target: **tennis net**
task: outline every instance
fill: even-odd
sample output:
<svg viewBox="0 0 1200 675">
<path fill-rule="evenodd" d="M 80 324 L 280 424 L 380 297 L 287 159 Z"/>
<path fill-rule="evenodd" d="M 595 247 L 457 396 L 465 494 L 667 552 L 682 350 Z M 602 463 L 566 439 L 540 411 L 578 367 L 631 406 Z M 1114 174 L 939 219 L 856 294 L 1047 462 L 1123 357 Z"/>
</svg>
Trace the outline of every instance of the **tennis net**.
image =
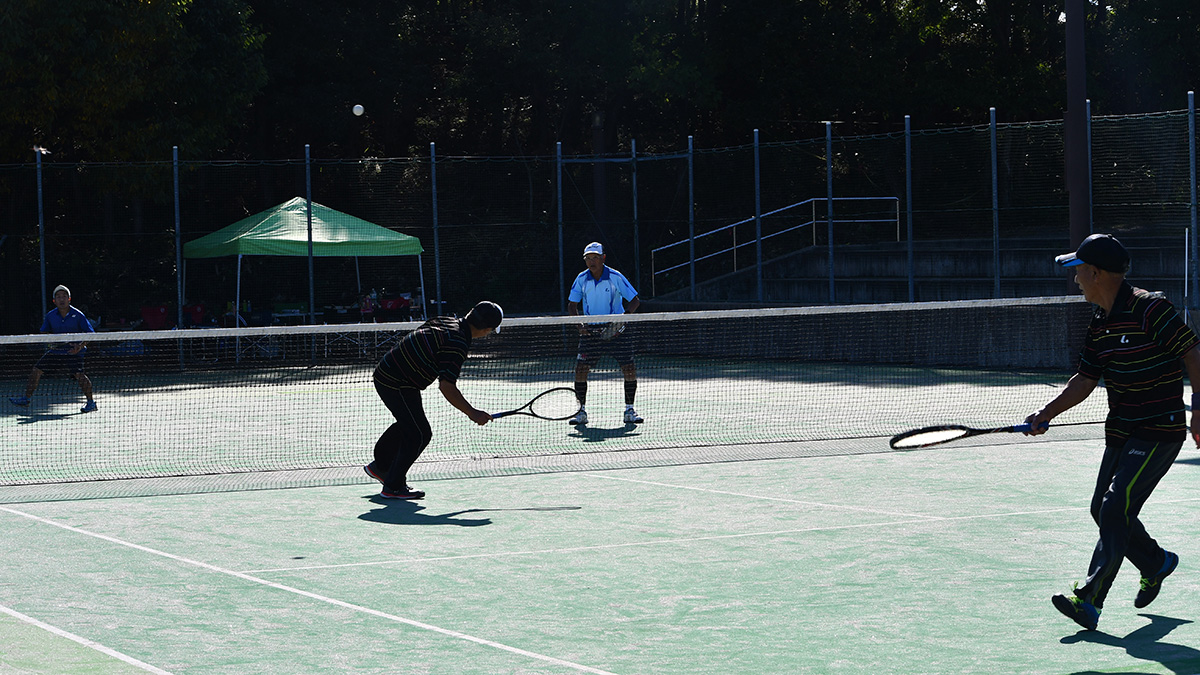
<svg viewBox="0 0 1200 675">
<path fill-rule="evenodd" d="M 613 346 L 623 342 L 634 356 L 638 382 L 635 405 L 645 423 L 624 424 L 624 377 L 614 357 L 604 355 L 588 376 L 588 425 L 579 427 L 525 417 L 503 418 L 480 428 L 444 401 L 434 385 L 425 391 L 425 406 L 435 438 L 411 473 L 412 480 L 589 468 L 888 451 L 887 437 L 910 428 L 949 422 L 984 427 L 1017 423 L 1060 389 L 1075 364 L 1091 310 L 1080 298 L 1029 298 L 1008 300 L 623 315 Z M 64 486 L 109 482 L 110 495 L 363 482 L 361 466 L 371 460 L 374 441 L 393 419 L 374 393 L 371 377 L 376 362 L 418 323 L 103 333 L 88 336 L 85 369 L 95 388 L 98 411 L 82 415 L 80 386 L 68 375 L 46 376 L 25 408 L 7 402 L 23 393 L 27 376 L 47 347 L 47 335 L 0 337 L 3 445 L 0 451 L 0 502 L 80 496 Z M 474 406 L 492 413 L 517 407 L 547 388 L 573 385 L 580 317 L 507 318 L 500 333 L 474 342 L 458 385 Z M 1105 402 L 1097 395 L 1060 418 L 1062 423 L 1102 421 Z M 1080 433 L 1101 436 L 1097 427 L 1071 427 Z"/>
</svg>

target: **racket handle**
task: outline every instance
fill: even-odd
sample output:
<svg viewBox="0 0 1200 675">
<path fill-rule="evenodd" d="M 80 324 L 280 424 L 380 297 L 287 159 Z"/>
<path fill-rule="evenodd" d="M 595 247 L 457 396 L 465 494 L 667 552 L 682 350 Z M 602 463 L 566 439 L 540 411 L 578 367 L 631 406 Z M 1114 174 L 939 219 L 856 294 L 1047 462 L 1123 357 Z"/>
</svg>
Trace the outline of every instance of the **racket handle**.
<svg viewBox="0 0 1200 675">
<path fill-rule="evenodd" d="M 1013 432 L 1023 433 L 1028 432 L 1032 430 L 1032 425 L 1029 423 L 1023 423 L 1021 424 L 1015 425 L 1011 428 Z M 1038 427 L 1041 429 L 1048 429 L 1049 425 L 1048 422 L 1044 422 Z"/>
</svg>

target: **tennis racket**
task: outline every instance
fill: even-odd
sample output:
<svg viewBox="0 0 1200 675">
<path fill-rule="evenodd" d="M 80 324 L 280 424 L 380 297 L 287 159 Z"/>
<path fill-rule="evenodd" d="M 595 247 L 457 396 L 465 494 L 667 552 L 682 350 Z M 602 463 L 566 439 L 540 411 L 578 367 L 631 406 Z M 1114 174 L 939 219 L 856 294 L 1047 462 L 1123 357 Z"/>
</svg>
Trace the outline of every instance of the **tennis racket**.
<svg viewBox="0 0 1200 675">
<path fill-rule="evenodd" d="M 995 433 L 1022 433 L 1030 431 L 1032 427 L 1027 423 L 990 429 L 980 429 L 957 425 L 943 425 L 927 427 L 909 431 L 892 437 L 889 442 L 890 447 L 894 449 L 911 449 L 927 447 L 969 437 Z M 1049 424 L 1043 423 L 1042 428 L 1047 428 Z"/>
<path fill-rule="evenodd" d="M 572 417 L 581 410 L 582 406 L 577 399 L 573 388 L 565 387 L 557 387 L 543 392 L 521 407 L 513 410 L 492 414 L 493 419 L 514 415 L 525 415 L 552 421 L 566 420 Z"/>
</svg>

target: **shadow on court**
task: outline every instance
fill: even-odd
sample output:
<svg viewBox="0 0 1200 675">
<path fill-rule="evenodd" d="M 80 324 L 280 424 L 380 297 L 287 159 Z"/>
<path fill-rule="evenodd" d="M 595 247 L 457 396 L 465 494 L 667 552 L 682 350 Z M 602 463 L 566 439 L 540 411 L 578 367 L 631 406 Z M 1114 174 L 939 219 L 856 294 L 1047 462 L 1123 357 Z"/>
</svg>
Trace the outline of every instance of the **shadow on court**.
<svg viewBox="0 0 1200 675">
<path fill-rule="evenodd" d="M 1152 622 L 1122 637 L 1094 631 L 1082 631 L 1059 640 L 1064 644 L 1087 642 L 1122 648 L 1131 657 L 1160 664 L 1169 671 L 1181 675 L 1190 675 L 1200 671 L 1200 650 L 1189 646 L 1161 642 L 1174 628 L 1193 622 L 1189 620 L 1148 614 L 1139 614 Z M 1099 671 L 1079 671 L 1072 675 L 1099 675 Z M 1144 675 L 1136 671 L 1126 671 L 1118 675 Z M 1110 671 L 1104 671 L 1110 675 L 1115 675 Z"/>
<path fill-rule="evenodd" d="M 30 424 L 49 421 L 56 421 L 68 419 L 85 413 L 42 413 L 30 412 L 28 413 L 18 413 L 19 417 L 16 424 Z"/>
<path fill-rule="evenodd" d="M 441 514 L 432 514 L 422 513 L 426 507 L 414 501 L 400 500 L 385 500 L 375 494 L 367 498 L 372 502 L 381 506 L 359 516 L 360 520 L 395 525 L 452 525 L 464 527 L 472 527 L 490 525 L 492 521 L 487 518 L 476 519 L 455 517 L 475 510 L 458 511 Z"/>
<path fill-rule="evenodd" d="M 626 423 L 620 427 L 606 428 L 587 425 L 576 426 L 569 436 L 573 438 L 581 438 L 586 442 L 603 442 L 610 439 L 639 436 L 641 432 L 637 432 L 638 425 L 631 423 Z"/>
</svg>

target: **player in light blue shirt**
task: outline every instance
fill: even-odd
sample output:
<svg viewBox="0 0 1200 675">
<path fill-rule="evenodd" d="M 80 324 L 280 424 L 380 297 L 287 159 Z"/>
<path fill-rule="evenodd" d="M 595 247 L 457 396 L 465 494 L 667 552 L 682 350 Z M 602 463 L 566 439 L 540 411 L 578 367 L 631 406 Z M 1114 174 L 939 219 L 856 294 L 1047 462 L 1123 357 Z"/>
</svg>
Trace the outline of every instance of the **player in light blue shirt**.
<svg viewBox="0 0 1200 675">
<path fill-rule="evenodd" d="M 35 364 L 28 379 L 24 396 L 9 398 L 12 404 L 24 407 L 30 405 L 30 400 L 44 373 L 61 372 L 69 374 L 78 382 L 87 400 L 81 412 L 87 413 L 97 410 L 91 381 L 83 371 L 83 358 L 87 348 L 84 341 L 54 344 Z M 57 334 L 82 333 L 95 333 L 94 328 L 82 312 L 70 305 L 71 296 L 68 288 L 62 284 L 54 288 L 53 299 L 56 308 L 46 314 L 39 332 Z"/>
<path fill-rule="evenodd" d="M 644 421 L 633 408 L 637 385 L 637 378 L 631 339 L 626 333 L 626 326 L 620 322 L 605 321 L 581 324 L 574 387 L 581 409 L 577 415 L 569 420 L 570 425 L 586 425 L 588 418 L 586 410 L 587 378 L 591 368 L 605 355 L 612 356 L 620 366 L 624 379 L 625 407 L 623 419 L 626 424 L 639 424 Z M 632 313 L 641 305 L 637 292 L 625 276 L 618 271 L 606 266 L 603 246 L 596 241 L 587 245 L 584 250 L 584 260 L 587 268 L 575 278 L 568 296 L 568 314 L 593 316 Z"/>
</svg>

